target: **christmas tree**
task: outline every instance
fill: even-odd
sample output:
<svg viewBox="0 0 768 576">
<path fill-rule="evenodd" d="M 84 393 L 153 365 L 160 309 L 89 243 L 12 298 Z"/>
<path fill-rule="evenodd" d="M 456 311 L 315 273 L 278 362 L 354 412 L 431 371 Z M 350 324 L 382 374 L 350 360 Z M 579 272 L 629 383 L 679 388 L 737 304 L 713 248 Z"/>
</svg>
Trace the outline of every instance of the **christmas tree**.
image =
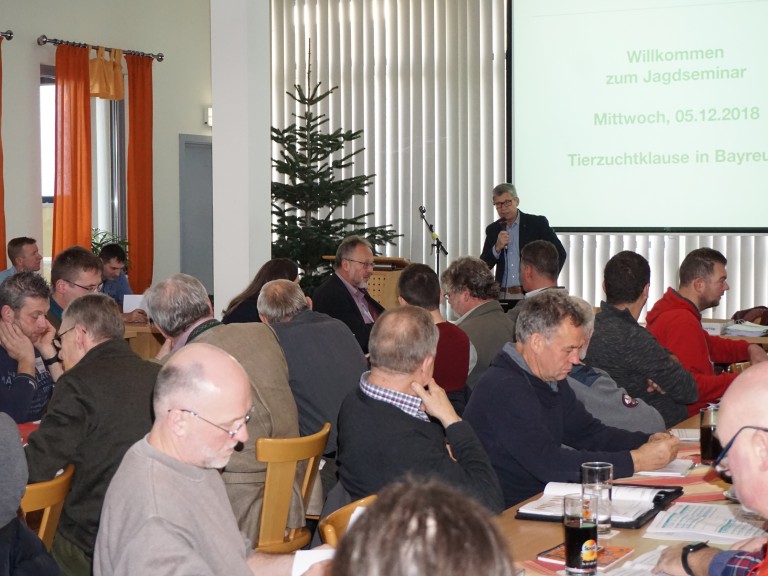
<svg viewBox="0 0 768 576">
<path fill-rule="evenodd" d="M 311 70 L 307 71 L 307 90 L 297 84 L 293 86 L 297 95 L 287 92 L 288 96 L 301 106 L 302 114 L 292 114 L 298 121 L 283 129 L 272 127 L 272 140 L 280 146 L 279 158 L 273 158 L 273 168 L 285 178 L 281 181 L 273 181 L 271 187 L 273 214 L 273 235 L 272 256 L 289 258 L 295 261 L 303 271 L 302 286 L 308 295 L 331 272 L 330 263 L 322 260 L 322 255 L 335 255 L 338 244 L 348 235 L 356 234 L 367 238 L 375 248 L 390 243 L 399 236 L 390 225 L 366 226 L 366 218 L 373 213 L 366 213 L 351 217 L 340 217 L 335 214 L 337 210 L 347 205 L 353 197 L 366 194 L 374 175 L 350 175 L 354 158 L 365 149 L 360 147 L 350 151 L 355 141 L 361 137 L 362 130 L 354 131 L 338 129 L 327 132 L 329 120 L 325 114 L 317 114 L 313 111 L 319 103 L 330 97 L 336 88 L 322 92 L 320 81 L 309 90 Z"/>
</svg>

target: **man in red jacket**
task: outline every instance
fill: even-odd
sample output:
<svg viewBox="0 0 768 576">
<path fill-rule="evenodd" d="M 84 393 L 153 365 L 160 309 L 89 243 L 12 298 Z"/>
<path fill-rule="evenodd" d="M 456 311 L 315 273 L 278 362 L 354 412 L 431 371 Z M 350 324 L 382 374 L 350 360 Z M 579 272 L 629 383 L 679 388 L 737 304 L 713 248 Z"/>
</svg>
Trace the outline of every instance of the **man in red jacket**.
<svg viewBox="0 0 768 576">
<path fill-rule="evenodd" d="M 684 367 L 694 375 L 699 391 L 699 400 L 688 406 L 689 415 L 695 415 L 701 407 L 720 399 L 736 375 L 727 373 L 715 374 L 714 363 L 730 363 L 748 360 L 754 363 L 768 360 L 766 353 L 759 345 L 737 340 L 708 335 L 701 325 L 701 311 L 718 306 L 722 296 L 729 288 L 726 269 L 727 260 L 719 251 L 709 248 L 699 248 L 688 254 L 682 263 L 679 270 L 680 283 L 677 292 L 670 287 L 647 315 L 647 328 L 659 342 L 676 356 Z"/>
</svg>

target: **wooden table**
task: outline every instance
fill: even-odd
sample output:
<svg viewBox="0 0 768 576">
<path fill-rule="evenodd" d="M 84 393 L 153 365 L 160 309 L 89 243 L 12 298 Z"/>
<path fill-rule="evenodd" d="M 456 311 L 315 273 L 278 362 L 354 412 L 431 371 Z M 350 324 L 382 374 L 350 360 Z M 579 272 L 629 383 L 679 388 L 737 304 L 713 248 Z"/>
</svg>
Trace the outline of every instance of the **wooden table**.
<svg viewBox="0 0 768 576">
<path fill-rule="evenodd" d="M 526 561 L 534 561 L 538 553 L 562 543 L 564 539 L 562 523 L 558 522 L 523 520 L 515 519 L 515 514 L 520 506 L 539 497 L 538 495 L 505 511 L 495 519 L 496 523 L 506 540 L 516 563 L 525 563 L 526 574 L 551 574 L 555 572 Z M 687 478 L 664 478 L 635 476 L 624 481 L 634 483 L 684 485 L 684 495 L 678 501 L 690 498 L 705 498 L 712 503 L 728 503 L 721 494 L 729 485 L 719 479 L 709 466 L 697 466 Z M 635 551 L 627 560 L 633 559 L 643 553 L 653 550 L 666 542 L 659 540 L 642 538 L 647 525 L 639 529 L 619 529 L 619 534 L 606 541 L 609 545 L 634 547 Z M 695 460 L 699 453 L 699 443 L 681 443 L 680 457 L 689 457 Z M 679 424 L 674 428 L 699 428 L 699 419 L 698 414 Z M 552 568 L 558 568 L 553 563 Z"/>
<path fill-rule="evenodd" d="M 164 339 L 157 328 L 149 326 L 145 324 L 133 323 L 126 323 L 124 337 L 129 343 L 131 347 L 138 355 L 144 359 L 153 359 L 160 349 L 164 341 Z"/>
</svg>

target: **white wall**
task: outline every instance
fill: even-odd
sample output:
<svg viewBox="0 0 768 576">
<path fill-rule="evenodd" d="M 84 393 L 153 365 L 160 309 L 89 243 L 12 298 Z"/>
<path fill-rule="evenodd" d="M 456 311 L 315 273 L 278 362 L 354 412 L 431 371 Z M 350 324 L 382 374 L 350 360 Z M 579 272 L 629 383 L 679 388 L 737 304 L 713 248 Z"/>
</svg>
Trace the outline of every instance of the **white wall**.
<svg viewBox="0 0 768 576">
<path fill-rule="evenodd" d="M 179 166 L 178 133 L 210 135 L 212 130 L 203 124 L 203 108 L 211 104 L 210 37 L 210 9 L 208 0 L 133 0 L 129 2 L 110 0 L 0 0 L 0 30 L 13 29 L 15 37 L 11 42 L 3 41 L 3 104 L 2 133 L 4 153 L 5 201 L 7 238 L 26 234 L 42 239 L 42 225 L 40 203 L 38 92 L 40 63 L 54 64 L 54 46 L 37 47 L 36 40 L 39 35 L 148 52 L 163 52 L 166 56 L 165 62 L 153 64 L 154 104 L 154 206 L 155 240 L 154 279 L 159 280 L 179 270 Z"/>
<path fill-rule="evenodd" d="M 218 315 L 235 295 L 245 288 L 263 263 L 271 257 L 271 191 L 270 84 L 270 1 L 228 0 L 211 2 L 211 20 L 214 124 L 213 159 L 213 238 L 215 311 Z"/>
</svg>

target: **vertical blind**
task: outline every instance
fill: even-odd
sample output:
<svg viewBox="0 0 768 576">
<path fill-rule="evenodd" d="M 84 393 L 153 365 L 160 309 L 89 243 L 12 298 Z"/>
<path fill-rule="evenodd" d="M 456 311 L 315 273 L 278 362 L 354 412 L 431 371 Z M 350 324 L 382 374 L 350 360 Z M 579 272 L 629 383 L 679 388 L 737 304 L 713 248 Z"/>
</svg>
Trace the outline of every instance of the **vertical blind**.
<svg viewBox="0 0 768 576">
<path fill-rule="evenodd" d="M 367 196 L 355 198 L 345 209 L 350 216 L 370 212 L 369 225 L 391 224 L 403 237 L 384 253 L 434 265 L 434 258 L 430 253 L 431 238 L 420 219 L 418 206 L 425 206 L 427 216 L 447 248 L 450 260 L 465 254 L 479 255 L 486 225 L 495 218 L 490 198 L 493 185 L 504 180 L 506 0 L 272 0 L 272 124 L 277 127 L 289 126 L 298 111 L 285 92 L 293 92 L 293 84 L 307 85 L 307 69 L 311 66 L 311 85 L 320 80 L 324 88 L 339 87 L 318 111 L 329 116 L 328 129 L 363 130 L 359 145 L 365 148 L 350 169 L 355 174 L 376 174 Z"/>
</svg>

